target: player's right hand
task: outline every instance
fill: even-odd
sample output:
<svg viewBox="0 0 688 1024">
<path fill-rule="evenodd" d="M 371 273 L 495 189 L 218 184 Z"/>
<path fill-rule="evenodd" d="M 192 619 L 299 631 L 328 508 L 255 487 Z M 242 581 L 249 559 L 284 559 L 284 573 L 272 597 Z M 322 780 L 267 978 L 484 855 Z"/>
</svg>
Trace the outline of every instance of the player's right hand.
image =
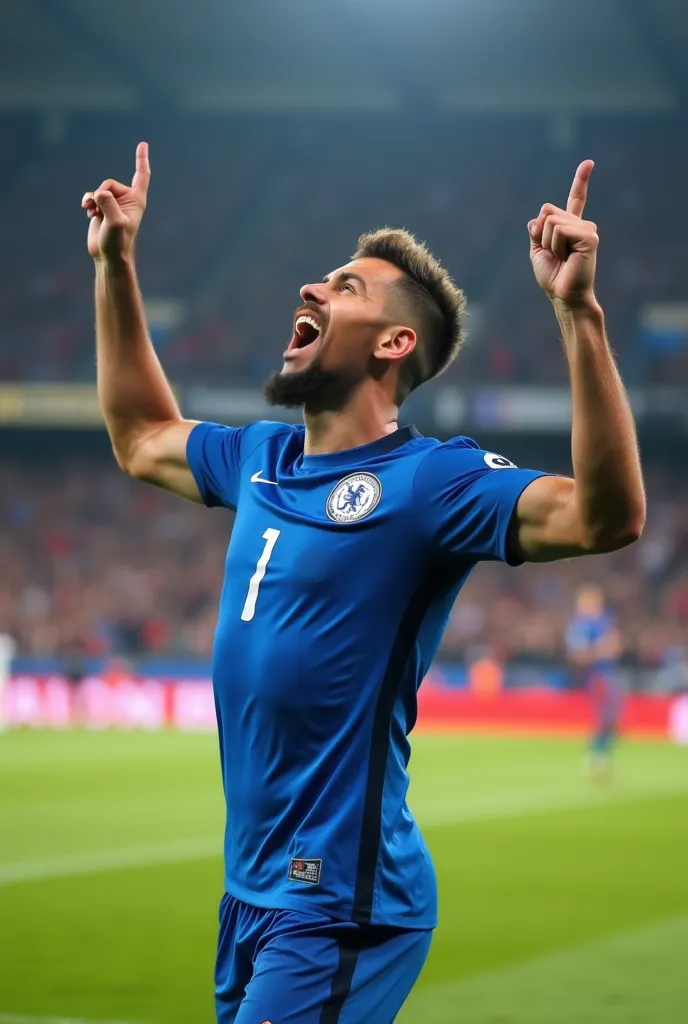
<svg viewBox="0 0 688 1024">
<path fill-rule="evenodd" d="M 106 179 L 95 191 L 85 193 L 81 205 L 86 210 L 89 221 L 87 244 L 89 255 L 97 260 L 116 260 L 131 254 L 136 236 L 145 210 L 150 179 L 150 168 L 147 143 L 142 142 L 137 145 L 135 171 L 130 187 L 112 179 Z"/>
</svg>

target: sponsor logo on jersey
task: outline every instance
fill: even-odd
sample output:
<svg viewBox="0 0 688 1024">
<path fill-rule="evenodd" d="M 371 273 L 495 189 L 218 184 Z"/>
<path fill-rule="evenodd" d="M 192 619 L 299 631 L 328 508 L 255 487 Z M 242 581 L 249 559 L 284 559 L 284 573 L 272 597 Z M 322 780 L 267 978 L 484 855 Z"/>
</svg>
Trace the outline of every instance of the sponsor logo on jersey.
<svg viewBox="0 0 688 1024">
<path fill-rule="evenodd" d="M 288 877 L 290 881 L 302 882 L 314 885 L 318 885 L 320 881 L 322 866 L 322 859 L 305 859 L 291 858 Z"/>
<path fill-rule="evenodd" d="M 344 478 L 333 488 L 328 497 L 326 505 L 326 511 L 329 518 L 335 522 L 346 523 L 357 521 L 367 516 L 375 509 L 379 502 L 382 494 L 382 485 L 378 478 L 370 473 L 361 472 L 351 474 Z"/>
<path fill-rule="evenodd" d="M 517 468 L 514 463 L 509 460 L 505 457 L 491 452 L 486 452 L 484 455 L 484 461 L 491 469 L 498 469 Z"/>
</svg>

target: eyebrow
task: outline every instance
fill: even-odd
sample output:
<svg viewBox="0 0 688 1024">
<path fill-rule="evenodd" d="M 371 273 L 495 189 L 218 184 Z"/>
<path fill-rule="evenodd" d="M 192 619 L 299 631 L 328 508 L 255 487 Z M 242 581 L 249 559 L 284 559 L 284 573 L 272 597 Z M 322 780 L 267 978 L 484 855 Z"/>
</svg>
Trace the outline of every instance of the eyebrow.
<svg viewBox="0 0 688 1024">
<path fill-rule="evenodd" d="M 367 287 L 364 278 L 360 275 L 354 272 L 348 272 L 342 271 L 336 275 L 339 282 L 345 282 L 351 280 L 359 282 L 362 287 L 363 291 L 367 293 Z M 331 275 L 327 275 L 322 279 L 325 284 L 330 283 Z"/>
</svg>

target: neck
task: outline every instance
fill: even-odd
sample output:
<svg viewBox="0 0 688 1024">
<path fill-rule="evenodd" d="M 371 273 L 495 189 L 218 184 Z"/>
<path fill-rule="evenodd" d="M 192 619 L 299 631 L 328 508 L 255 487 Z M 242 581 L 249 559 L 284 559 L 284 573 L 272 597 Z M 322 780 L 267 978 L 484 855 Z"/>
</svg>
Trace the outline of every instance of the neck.
<svg viewBox="0 0 688 1024">
<path fill-rule="evenodd" d="M 304 414 L 306 429 L 304 455 L 326 454 L 357 447 L 376 441 L 398 429 L 398 407 L 380 392 L 372 396 L 365 387 L 356 389 L 342 410 L 310 412 L 306 407 Z"/>
</svg>

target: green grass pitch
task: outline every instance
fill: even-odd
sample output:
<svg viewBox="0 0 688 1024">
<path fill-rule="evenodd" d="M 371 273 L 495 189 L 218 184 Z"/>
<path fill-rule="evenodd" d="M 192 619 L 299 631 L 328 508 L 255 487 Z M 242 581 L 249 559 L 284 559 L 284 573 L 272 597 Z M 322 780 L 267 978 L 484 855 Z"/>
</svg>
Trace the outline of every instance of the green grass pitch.
<svg viewBox="0 0 688 1024">
<path fill-rule="evenodd" d="M 420 735 L 413 746 L 411 802 L 432 849 L 439 876 L 441 921 L 427 968 L 399 1020 L 401 1024 L 674 1024 L 688 1020 L 688 750 L 651 742 L 627 742 L 620 748 L 614 779 L 606 788 L 592 785 L 581 772 L 582 743 L 567 739 Z M 221 887 L 220 843 L 222 808 L 216 740 L 211 735 L 17 732 L 0 735 L 0 1024 L 24 1024 L 68 1021 L 203 1024 L 212 1021 L 212 976 L 217 908 Z"/>
</svg>

